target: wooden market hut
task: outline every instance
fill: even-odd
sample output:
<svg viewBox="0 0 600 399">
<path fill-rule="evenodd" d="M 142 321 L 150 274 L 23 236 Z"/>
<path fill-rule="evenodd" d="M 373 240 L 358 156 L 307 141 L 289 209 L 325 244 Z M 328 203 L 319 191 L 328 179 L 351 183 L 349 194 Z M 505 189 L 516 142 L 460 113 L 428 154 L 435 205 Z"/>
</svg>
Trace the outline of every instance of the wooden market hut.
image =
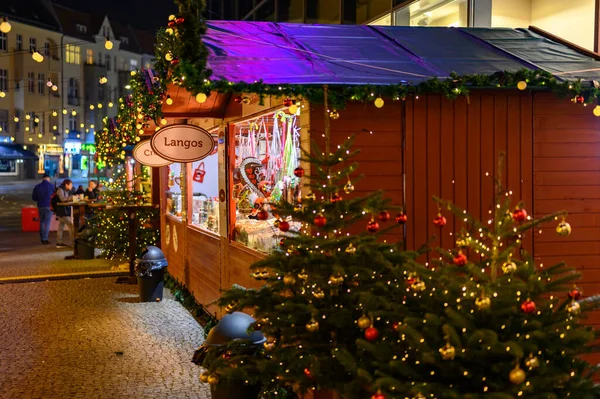
<svg viewBox="0 0 600 399">
<path fill-rule="evenodd" d="M 499 87 L 475 88 L 453 100 L 442 93 L 429 93 L 403 99 L 383 98 L 385 105 L 380 108 L 373 103 L 351 102 L 339 111 L 339 119 L 330 118 L 332 143 L 364 129 L 373 132 L 359 135 L 357 139 L 359 170 L 366 178 L 356 183 L 356 194 L 383 189 L 394 204 L 404 206 L 409 221 L 394 239 L 404 239 L 409 250 L 420 246 L 436 233 L 442 247 L 453 247 L 453 231 L 459 222 L 450 217 L 441 235 L 432 222 L 439 209 L 430 198 L 434 195 L 450 200 L 485 220 L 493 200 L 493 181 L 499 152 L 507 153 L 503 185 L 512 191 L 516 202 L 522 198 L 530 214 L 538 216 L 562 209 L 569 210 L 573 234 L 559 238 L 553 225 L 544 226 L 541 233 L 526 238 L 524 245 L 541 264 L 564 260 L 583 272 L 581 287 L 586 295 L 599 294 L 600 270 L 600 119 L 592 113 L 592 108 L 538 87 L 521 90 L 502 87 L 503 71 L 535 70 L 549 72 L 555 79 L 587 83 L 600 78 L 599 57 L 534 29 L 510 29 L 300 25 L 272 23 L 210 21 L 203 40 L 209 51 L 208 63 L 215 77 L 235 82 L 263 81 L 268 84 L 345 85 L 381 84 L 415 84 L 432 77 L 449 77 L 452 71 L 460 75 L 499 73 Z M 162 108 L 167 121 L 194 124 L 213 132 L 219 143 L 213 169 L 195 164 L 182 165 L 175 172 L 167 167 L 161 167 L 162 246 L 169 261 L 169 272 L 192 292 L 199 303 L 207 306 L 219 297 L 219 291 L 235 284 L 248 287 L 256 285 L 248 266 L 265 255 L 235 239 L 236 213 L 233 197 L 239 129 L 249 130 L 262 116 L 290 112 L 283 98 L 267 97 L 262 106 L 254 94 L 213 93 L 203 104 L 175 84 L 167 91 L 173 101 Z M 209 229 L 197 226 L 194 213 L 195 201 L 193 181 L 198 174 L 212 175 L 215 187 L 211 209 L 218 222 Z M 297 123 L 303 147 L 311 137 L 320 141 L 325 128 L 325 105 L 302 100 Z M 181 213 L 173 212 L 173 186 L 179 177 Z M 600 315 L 594 316 L 589 323 L 600 324 Z M 266 118 L 266 125 L 271 126 L 276 118 Z"/>
</svg>

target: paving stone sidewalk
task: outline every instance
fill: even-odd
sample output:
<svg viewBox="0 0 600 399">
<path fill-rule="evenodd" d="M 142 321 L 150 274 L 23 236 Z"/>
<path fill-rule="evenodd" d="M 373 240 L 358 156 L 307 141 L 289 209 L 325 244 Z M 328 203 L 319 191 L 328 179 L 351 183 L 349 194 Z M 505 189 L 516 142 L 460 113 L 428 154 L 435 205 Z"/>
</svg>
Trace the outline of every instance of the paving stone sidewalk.
<svg viewBox="0 0 600 399">
<path fill-rule="evenodd" d="M 194 350 L 203 341 L 203 331 L 190 314 L 166 291 L 162 303 L 138 303 L 136 285 L 115 284 L 115 278 L 87 279 L 0 285 L 0 398 L 15 399 L 121 398 L 136 399 L 173 399 L 210 398 L 209 388 L 198 380 L 199 368 L 190 361 Z"/>
</svg>

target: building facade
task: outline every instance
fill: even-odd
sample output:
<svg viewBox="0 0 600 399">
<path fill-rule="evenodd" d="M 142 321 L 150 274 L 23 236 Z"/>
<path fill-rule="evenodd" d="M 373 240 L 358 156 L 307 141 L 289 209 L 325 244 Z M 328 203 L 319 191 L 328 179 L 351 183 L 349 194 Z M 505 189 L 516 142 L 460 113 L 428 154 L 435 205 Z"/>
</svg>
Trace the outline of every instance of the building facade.
<svg viewBox="0 0 600 399">
<path fill-rule="evenodd" d="M 312 23 L 343 24 L 366 24 L 404 26 L 500 27 L 516 28 L 534 26 L 591 51 L 598 51 L 598 16 L 600 12 L 596 0 L 579 0 L 575 2 L 560 0 L 370 0 L 265 0 L 261 1 L 233 0 L 208 0 L 208 18 L 212 19 Z"/>
</svg>

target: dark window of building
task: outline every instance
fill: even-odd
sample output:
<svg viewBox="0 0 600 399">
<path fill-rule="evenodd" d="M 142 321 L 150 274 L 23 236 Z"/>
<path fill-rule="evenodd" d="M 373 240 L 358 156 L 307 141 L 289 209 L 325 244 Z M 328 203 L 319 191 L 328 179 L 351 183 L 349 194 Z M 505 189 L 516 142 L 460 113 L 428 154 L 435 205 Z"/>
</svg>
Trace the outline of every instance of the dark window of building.
<svg viewBox="0 0 600 399">
<path fill-rule="evenodd" d="M 267 0 L 260 3 L 260 6 L 256 8 L 255 15 L 255 19 L 258 21 L 275 21 L 275 0 Z"/>
<path fill-rule="evenodd" d="M 0 32 L 0 51 L 7 51 L 7 34 L 2 32 Z"/>
<path fill-rule="evenodd" d="M 245 18 L 248 14 L 252 12 L 254 7 L 253 2 L 249 0 L 239 0 L 235 2 L 236 4 L 236 8 L 235 13 L 236 13 L 238 17 L 233 19 L 241 19 Z M 251 14 L 248 18 L 248 20 L 253 20 L 253 16 Z M 227 16 L 227 11 L 225 12 L 226 16 Z"/>
<path fill-rule="evenodd" d="M 19 50 L 23 50 L 23 37 L 21 34 L 17 34 L 16 37 L 16 50 L 21 51 Z"/>
<path fill-rule="evenodd" d="M 306 0 L 306 23 L 332 24 L 340 24 L 340 0 Z"/>
<path fill-rule="evenodd" d="M 278 0 L 277 21 L 284 22 L 289 22 L 304 23 L 304 0 Z M 353 6 L 356 0 L 352 0 Z"/>
</svg>

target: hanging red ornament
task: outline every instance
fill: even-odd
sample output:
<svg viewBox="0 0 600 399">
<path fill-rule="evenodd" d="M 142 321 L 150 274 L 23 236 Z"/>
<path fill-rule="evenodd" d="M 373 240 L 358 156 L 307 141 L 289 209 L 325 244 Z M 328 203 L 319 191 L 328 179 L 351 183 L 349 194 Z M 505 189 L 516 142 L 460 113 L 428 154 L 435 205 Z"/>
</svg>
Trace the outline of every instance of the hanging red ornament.
<svg viewBox="0 0 600 399">
<path fill-rule="evenodd" d="M 290 226 L 289 222 L 285 221 L 280 221 L 278 226 L 281 231 L 285 232 L 289 231 Z"/>
<path fill-rule="evenodd" d="M 441 228 L 445 226 L 447 222 L 446 218 L 440 214 L 439 214 L 434 218 L 433 223 L 434 225 Z"/>
<path fill-rule="evenodd" d="M 314 223 L 317 227 L 321 227 L 321 228 L 325 226 L 327 221 L 326 217 L 321 214 L 317 214 L 314 219 Z"/>
<path fill-rule="evenodd" d="M 573 300 L 579 300 L 581 297 L 581 293 L 578 288 L 574 288 L 568 293 L 568 297 Z"/>
<path fill-rule="evenodd" d="M 286 246 L 285 245 L 285 238 L 282 238 L 279 242 L 279 246 L 282 247 Z"/>
<path fill-rule="evenodd" d="M 182 17 L 178 17 L 178 19 L 177 17 L 175 21 L 176 23 L 177 24 L 181 24 L 186 20 Z"/>
<path fill-rule="evenodd" d="M 407 219 L 407 215 L 404 213 L 398 213 L 396 216 L 396 220 L 398 224 L 402 224 L 406 223 Z"/>
<path fill-rule="evenodd" d="M 168 27 L 174 27 L 176 23 L 174 23 L 176 22 L 172 20 L 168 22 Z"/>
<path fill-rule="evenodd" d="M 525 209 L 520 208 L 518 209 L 514 210 L 512 216 L 514 220 L 518 222 L 522 222 L 526 220 L 527 218 L 527 212 Z"/>
<path fill-rule="evenodd" d="M 575 97 L 575 101 L 580 104 L 584 103 L 585 99 L 583 96 L 578 95 L 578 96 Z"/>
<path fill-rule="evenodd" d="M 535 302 L 534 302 L 529 299 L 528 299 L 521 304 L 521 310 L 525 313 L 526 313 L 530 314 L 535 312 L 536 310 L 536 306 Z"/>
<path fill-rule="evenodd" d="M 293 104 L 293 100 L 289 98 L 286 98 L 283 103 L 285 105 L 283 106 L 289 107 Z"/>
<path fill-rule="evenodd" d="M 176 65 L 180 63 L 178 62 L 180 62 L 178 58 L 173 58 L 170 63 L 172 64 L 170 65 Z"/>
<path fill-rule="evenodd" d="M 335 194 L 334 194 L 331 200 L 332 203 L 335 203 L 342 200 L 342 197 L 337 193 Z"/>
<path fill-rule="evenodd" d="M 386 210 L 382 210 L 384 211 L 379 212 L 378 219 L 383 222 L 389 221 L 391 217 L 389 212 Z"/>
<path fill-rule="evenodd" d="M 294 175 L 299 178 L 303 177 L 305 175 L 305 171 L 302 167 L 298 167 L 294 169 Z"/>
<path fill-rule="evenodd" d="M 396 331 L 397 331 L 400 324 L 399 322 L 394 322 L 392 325 L 393 330 Z"/>
<path fill-rule="evenodd" d="M 366 329 L 364 335 L 366 340 L 371 341 L 371 342 L 376 340 L 377 339 L 379 335 L 379 331 L 374 327 L 370 327 Z"/>
<path fill-rule="evenodd" d="M 461 252 L 460 252 L 454 257 L 453 262 L 456 266 L 462 266 L 466 265 L 468 260 L 466 256 Z"/>
<path fill-rule="evenodd" d="M 308 378 L 312 378 L 312 374 L 310 370 L 311 369 L 306 368 L 304 369 L 304 373 Z"/>
<path fill-rule="evenodd" d="M 372 233 L 374 233 L 378 231 L 379 229 L 379 224 L 373 219 L 367 223 L 367 230 Z"/>
<path fill-rule="evenodd" d="M 378 393 L 373 394 L 371 398 L 372 399 L 386 399 L 386 397 L 380 392 L 376 392 Z"/>
</svg>

